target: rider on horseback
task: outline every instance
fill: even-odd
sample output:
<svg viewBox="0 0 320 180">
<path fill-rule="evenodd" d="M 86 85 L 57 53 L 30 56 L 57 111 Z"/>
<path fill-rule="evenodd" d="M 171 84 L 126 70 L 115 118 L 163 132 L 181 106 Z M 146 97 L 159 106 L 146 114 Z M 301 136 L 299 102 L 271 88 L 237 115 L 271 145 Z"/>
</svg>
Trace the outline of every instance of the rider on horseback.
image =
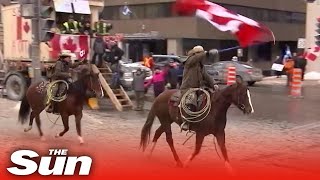
<svg viewBox="0 0 320 180">
<path fill-rule="evenodd" d="M 78 67 L 80 65 L 86 64 L 86 60 L 79 62 L 74 63 L 72 64 L 71 62 L 71 58 L 73 54 L 68 50 L 63 50 L 60 54 L 59 58 L 56 63 L 53 70 L 53 74 L 51 78 L 51 82 L 58 80 L 62 80 L 67 82 L 69 85 L 72 81 L 72 77 L 70 72 L 69 69 Z M 58 96 L 58 97 L 62 96 L 65 92 L 68 86 L 64 83 L 59 83 L 57 87 L 58 88 L 53 88 L 53 90 L 52 95 L 56 97 Z M 55 101 L 50 100 L 49 105 L 46 110 L 49 113 L 55 113 Z"/>
<path fill-rule="evenodd" d="M 213 58 L 214 60 L 218 59 L 218 50 L 214 49 L 210 50 L 209 52 L 205 51 L 204 50 L 202 46 L 195 46 L 193 49 L 188 52 L 188 58 L 185 60 L 184 65 L 184 69 L 182 83 L 180 87 L 181 93 L 180 98 L 182 98 L 185 93 L 191 88 L 203 88 L 207 87 L 211 89 L 216 90 L 219 88 L 213 78 L 209 76 L 204 67 L 204 61 L 208 58 Z M 197 102 L 199 95 L 200 94 L 195 93 L 192 97 L 186 104 L 191 107 L 191 111 L 197 111 L 199 107 L 198 108 Z M 183 130 L 189 130 L 189 125 L 187 121 L 186 121 L 181 125 Z"/>
</svg>

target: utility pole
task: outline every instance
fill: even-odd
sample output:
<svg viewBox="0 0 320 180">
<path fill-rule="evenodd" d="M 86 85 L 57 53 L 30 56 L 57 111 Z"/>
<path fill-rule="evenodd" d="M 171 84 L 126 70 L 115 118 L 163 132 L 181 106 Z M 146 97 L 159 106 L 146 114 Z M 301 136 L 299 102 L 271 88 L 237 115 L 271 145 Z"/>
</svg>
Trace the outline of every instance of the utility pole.
<svg viewBox="0 0 320 180">
<path fill-rule="evenodd" d="M 30 46 L 30 50 L 32 62 L 31 75 L 32 73 L 32 83 L 38 82 L 41 78 L 41 61 L 40 59 L 41 55 L 40 46 L 41 42 L 47 42 L 51 40 L 54 36 L 54 32 L 51 32 L 51 28 L 52 28 L 54 24 L 54 20 L 50 18 L 53 11 L 54 11 L 53 4 L 53 0 L 20 0 L 21 10 L 21 16 L 27 19 L 31 19 L 32 23 L 32 42 Z"/>
</svg>

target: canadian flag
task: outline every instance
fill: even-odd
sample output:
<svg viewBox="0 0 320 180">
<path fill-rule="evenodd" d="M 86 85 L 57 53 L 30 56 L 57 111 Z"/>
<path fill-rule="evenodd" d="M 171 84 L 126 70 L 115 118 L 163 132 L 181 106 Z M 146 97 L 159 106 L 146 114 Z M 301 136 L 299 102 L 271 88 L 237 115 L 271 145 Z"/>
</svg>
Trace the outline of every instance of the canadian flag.
<svg viewBox="0 0 320 180">
<path fill-rule="evenodd" d="M 213 26 L 223 32 L 229 31 L 236 36 L 241 47 L 246 47 L 253 44 L 260 42 L 264 42 L 275 41 L 272 31 L 263 25 L 253 20 L 231 11 L 217 4 L 213 3 L 209 1 L 201 0 L 177 0 L 174 9 L 176 11 L 179 13 L 188 14 L 194 14 L 199 17 L 206 20 Z"/>
<path fill-rule="evenodd" d="M 79 35 L 59 34 L 55 34 L 55 35 L 51 41 L 50 40 L 51 51 L 50 55 L 52 59 L 56 59 L 60 56 L 59 55 L 62 50 L 69 50 L 77 56 L 77 59 L 83 59 L 88 57 L 90 44 L 90 37 L 86 35 Z"/>
<path fill-rule="evenodd" d="M 30 41 L 31 44 L 32 36 L 31 36 L 32 34 L 31 25 L 31 21 L 30 19 L 26 19 L 20 16 L 17 16 L 17 40 Z"/>
<path fill-rule="evenodd" d="M 313 48 L 305 54 L 305 58 L 308 60 L 315 61 L 320 55 L 320 46 L 317 46 Z"/>
</svg>

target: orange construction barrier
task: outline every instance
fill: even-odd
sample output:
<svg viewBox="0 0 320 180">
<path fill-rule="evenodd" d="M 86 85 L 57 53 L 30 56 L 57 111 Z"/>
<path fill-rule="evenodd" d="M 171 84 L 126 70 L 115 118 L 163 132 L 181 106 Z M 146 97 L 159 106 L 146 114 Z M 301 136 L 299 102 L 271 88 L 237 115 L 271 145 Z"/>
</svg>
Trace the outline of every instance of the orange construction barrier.
<svg viewBox="0 0 320 180">
<path fill-rule="evenodd" d="M 298 68 L 294 68 L 293 70 L 291 86 L 290 96 L 295 97 L 302 97 L 302 70 Z"/>
<path fill-rule="evenodd" d="M 235 83 L 236 81 L 236 67 L 232 66 L 228 66 L 230 67 L 227 67 L 226 79 L 227 85 L 231 85 Z"/>
</svg>

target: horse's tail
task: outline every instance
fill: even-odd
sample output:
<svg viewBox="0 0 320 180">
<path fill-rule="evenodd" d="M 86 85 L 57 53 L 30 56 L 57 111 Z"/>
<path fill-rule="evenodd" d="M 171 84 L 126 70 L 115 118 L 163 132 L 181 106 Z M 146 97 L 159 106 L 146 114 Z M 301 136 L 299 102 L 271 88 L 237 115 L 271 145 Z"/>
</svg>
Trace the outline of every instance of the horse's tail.
<svg viewBox="0 0 320 180">
<path fill-rule="evenodd" d="M 27 118 L 30 112 L 30 105 L 27 99 L 27 98 L 26 94 L 22 100 L 19 111 L 19 121 L 22 125 L 23 124 L 27 121 Z"/>
<path fill-rule="evenodd" d="M 151 129 L 155 118 L 155 109 L 154 104 L 149 112 L 147 119 L 147 120 L 144 125 L 141 132 L 141 136 L 140 147 L 141 149 L 141 146 L 144 152 L 146 148 L 148 143 L 149 143 Z"/>
</svg>

